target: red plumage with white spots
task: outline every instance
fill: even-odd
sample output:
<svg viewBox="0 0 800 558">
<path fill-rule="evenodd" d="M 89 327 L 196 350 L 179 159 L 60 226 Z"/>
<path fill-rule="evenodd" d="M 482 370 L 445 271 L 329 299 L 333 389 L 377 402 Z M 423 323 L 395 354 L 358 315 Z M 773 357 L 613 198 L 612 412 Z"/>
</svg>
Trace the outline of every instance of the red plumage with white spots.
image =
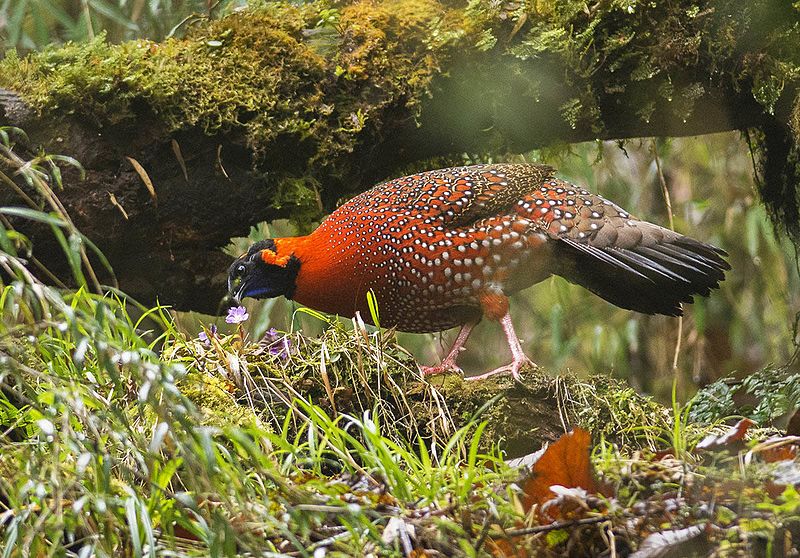
<svg viewBox="0 0 800 558">
<path fill-rule="evenodd" d="M 513 356 L 512 363 L 488 374 L 507 371 L 516 377 L 528 361 L 515 334 L 508 310 L 508 296 L 556 274 L 585 287 L 617 306 L 649 314 L 681 315 L 681 302 L 692 302 L 693 295 L 707 296 L 724 278 L 724 271 L 730 269 L 722 250 L 636 218 L 608 200 L 554 177 L 551 167 L 528 164 L 497 164 L 460 167 L 425 172 L 384 182 L 350 200 L 331 214 L 310 236 L 272 239 L 257 243 L 230 267 L 229 287 L 234 298 L 286 296 L 314 309 L 350 317 L 358 311 L 368 319 L 367 292 L 373 290 L 380 306 L 381 325 L 419 334 L 463 326 L 453 347 L 439 366 L 423 369 L 429 373 L 458 369 L 455 361 L 472 328 L 483 317 L 501 322 Z"/>
</svg>

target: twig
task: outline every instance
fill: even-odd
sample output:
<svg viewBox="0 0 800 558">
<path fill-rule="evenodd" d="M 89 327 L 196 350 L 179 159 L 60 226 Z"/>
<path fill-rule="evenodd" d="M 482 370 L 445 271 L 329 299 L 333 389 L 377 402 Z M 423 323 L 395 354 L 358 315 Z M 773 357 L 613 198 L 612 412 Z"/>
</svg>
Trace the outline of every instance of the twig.
<svg viewBox="0 0 800 558">
<path fill-rule="evenodd" d="M 476 553 L 480 553 L 483 546 L 488 535 L 490 527 L 490 519 L 491 517 L 488 513 L 484 519 L 484 523 L 481 530 L 479 537 L 474 545 L 474 549 Z"/>
<path fill-rule="evenodd" d="M 674 231 L 674 220 L 670 194 L 662 169 L 658 152 L 657 144 L 654 137 L 652 140 L 652 148 L 658 176 L 665 201 L 668 215 L 670 229 Z M 679 316 L 678 321 L 678 329 L 676 342 L 673 359 L 673 371 L 677 371 L 678 360 L 680 353 L 682 341 L 683 320 L 683 316 Z"/>
<path fill-rule="evenodd" d="M 543 525 L 520 529 L 506 531 L 502 533 L 491 534 L 491 538 L 509 538 L 533 534 L 537 534 L 572 527 L 596 524 L 611 520 L 611 516 L 597 516 L 596 517 L 565 521 L 552 523 L 548 525 Z"/>
</svg>

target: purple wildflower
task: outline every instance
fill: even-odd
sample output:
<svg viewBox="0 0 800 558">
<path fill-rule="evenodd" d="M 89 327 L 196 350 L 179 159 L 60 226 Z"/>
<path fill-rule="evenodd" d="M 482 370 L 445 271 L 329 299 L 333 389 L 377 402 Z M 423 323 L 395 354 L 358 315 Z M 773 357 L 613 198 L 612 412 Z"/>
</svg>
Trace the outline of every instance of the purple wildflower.
<svg viewBox="0 0 800 558">
<path fill-rule="evenodd" d="M 198 339 L 207 347 L 211 345 L 209 336 L 205 331 L 201 331 L 198 335 Z M 216 337 L 217 333 L 217 327 L 213 324 L 209 326 L 209 332 L 211 335 L 211 337 Z"/>
<path fill-rule="evenodd" d="M 233 324 L 238 324 L 243 322 L 249 319 L 249 315 L 246 308 L 243 306 L 238 306 L 229 308 L 228 313 L 226 317 L 226 323 Z"/>
<path fill-rule="evenodd" d="M 288 358 L 290 354 L 291 344 L 288 336 L 281 334 L 274 328 L 270 328 L 263 336 L 260 342 L 262 346 L 265 346 L 271 355 L 284 359 Z"/>
</svg>

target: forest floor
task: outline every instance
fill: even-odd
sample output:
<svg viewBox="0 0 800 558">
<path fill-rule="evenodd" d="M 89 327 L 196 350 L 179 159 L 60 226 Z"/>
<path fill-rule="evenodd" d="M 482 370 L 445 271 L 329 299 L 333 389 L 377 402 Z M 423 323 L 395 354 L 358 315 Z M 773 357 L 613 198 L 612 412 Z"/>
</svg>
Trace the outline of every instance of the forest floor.
<svg viewBox="0 0 800 558">
<path fill-rule="evenodd" d="M 3 309 L 0 462 L 0 533 L 3 555 L 152 556 L 258 555 L 267 556 L 795 556 L 800 538 L 800 436 L 757 425 L 750 419 L 714 415 L 713 406 L 726 409 L 728 393 L 718 384 L 688 404 L 665 408 L 620 385 L 594 380 L 557 380 L 531 370 L 517 387 L 508 378 L 488 388 L 454 378 L 424 379 L 408 353 L 394 343 L 392 334 L 334 321 L 320 338 L 271 331 L 262 339 L 248 339 L 243 329 L 229 336 L 207 327 L 195 337 L 179 332 L 170 313 L 158 308 L 132 314 L 124 303 L 81 290 L 66 294 L 29 279 L 4 288 L 0 300 Z M 504 419 L 491 410 L 518 401 L 518 390 L 543 383 L 553 387 L 538 394 L 550 416 L 509 413 L 531 433 L 527 447 L 518 440 L 509 454 Z M 799 384 L 794 376 L 782 384 L 781 393 Z"/>
</svg>

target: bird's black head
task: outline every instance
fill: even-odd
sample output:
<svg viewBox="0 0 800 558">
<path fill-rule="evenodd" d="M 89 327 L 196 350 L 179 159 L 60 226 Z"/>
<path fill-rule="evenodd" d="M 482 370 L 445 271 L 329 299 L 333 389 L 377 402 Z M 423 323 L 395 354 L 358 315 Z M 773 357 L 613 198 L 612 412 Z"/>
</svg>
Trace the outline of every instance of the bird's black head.
<svg viewBox="0 0 800 558">
<path fill-rule="evenodd" d="M 271 298 L 283 295 L 291 300 L 296 285 L 295 281 L 300 267 L 300 260 L 293 255 L 279 255 L 276 244 L 271 238 L 251 245 L 247 253 L 237 258 L 229 268 L 228 283 L 228 289 L 231 296 L 236 302 L 245 297 L 260 298 Z"/>
</svg>

